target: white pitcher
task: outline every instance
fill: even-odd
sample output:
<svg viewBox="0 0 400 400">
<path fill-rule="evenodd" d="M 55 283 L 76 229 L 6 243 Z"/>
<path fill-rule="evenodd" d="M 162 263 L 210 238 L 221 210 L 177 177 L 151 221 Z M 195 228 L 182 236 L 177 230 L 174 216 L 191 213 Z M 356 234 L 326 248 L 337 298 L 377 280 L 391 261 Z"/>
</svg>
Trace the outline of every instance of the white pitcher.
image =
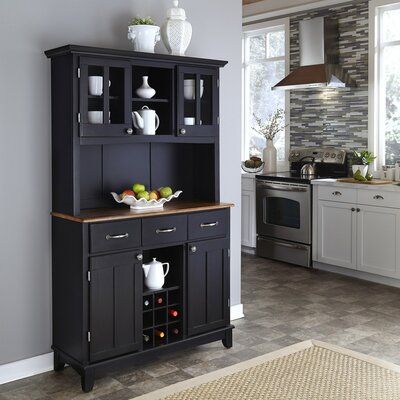
<svg viewBox="0 0 400 400">
<path fill-rule="evenodd" d="M 132 112 L 133 123 L 139 134 L 148 135 L 155 135 L 158 128 L 160 124 L 159 118 L 155 111 L 150 109 L 146 106 L 143 106 L 141 110 Z"/>
<path fill-rule="evenodd" d="M 142 269 L 143 267 L 145 278 L 145 284 L 150 290 L 154 290 L 161 289 L 165 282 L 165 277 L 169 272 L 169 263 L 162 263 L 153 258 L 153 261 L 147 264 L 143 264 Z M 164 274 L 164 265 L 168 266 Z"/>
</svg>

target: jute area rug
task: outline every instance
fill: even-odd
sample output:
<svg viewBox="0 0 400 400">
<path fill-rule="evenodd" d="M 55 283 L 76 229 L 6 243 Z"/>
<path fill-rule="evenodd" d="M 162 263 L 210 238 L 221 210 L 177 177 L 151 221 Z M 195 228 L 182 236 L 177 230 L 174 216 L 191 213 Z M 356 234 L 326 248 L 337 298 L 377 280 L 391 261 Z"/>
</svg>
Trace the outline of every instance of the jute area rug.
<svg viewBox="0 0 400 400">
<path fill-rule="evenodd" d="M 214 372 L 172 385 L 157 391 L 135 398 L 135 400 L 240 400 L 257 400 L 261 399 L 278 400 L 400 400 L 400 366 L 336 346 L 313 340 L 309 340 L 285 348 Z"/>
</svg>

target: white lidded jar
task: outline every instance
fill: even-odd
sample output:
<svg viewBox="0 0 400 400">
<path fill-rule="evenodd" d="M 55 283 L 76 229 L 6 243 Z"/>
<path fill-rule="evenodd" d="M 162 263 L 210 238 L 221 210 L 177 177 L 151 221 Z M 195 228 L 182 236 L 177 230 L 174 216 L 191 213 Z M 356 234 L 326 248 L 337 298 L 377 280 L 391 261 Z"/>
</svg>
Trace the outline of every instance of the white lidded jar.
<svg viewBox="0 0 400 400">
<path fill-rule="evenodd" d="M 167 12 L 167 18 L 161 29 L 161 36 L 165 46 L 170 54 L 175 55 L 184 56 L 187 49 L 190 43 L 192 35 L 192 26 L 186 19 L 186 13 L 184 9 L 178 7 L 179 3 L 179 0 L 174 0 L 173 3 L 174 7 L 169 9 Z"/>
</svg>

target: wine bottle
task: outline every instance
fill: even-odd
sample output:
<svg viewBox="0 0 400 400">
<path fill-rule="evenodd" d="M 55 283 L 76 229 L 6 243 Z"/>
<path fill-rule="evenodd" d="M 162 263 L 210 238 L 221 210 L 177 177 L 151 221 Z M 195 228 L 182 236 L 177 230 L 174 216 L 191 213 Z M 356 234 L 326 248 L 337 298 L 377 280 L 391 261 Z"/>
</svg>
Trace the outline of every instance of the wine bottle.
<svg viewBox="0 0 400 400">
<path fill-rule="evenodd" d="M 156 300 L 156 303 L 159 305 L 163 304 L 163 298 L 162 297 L 158 297 Z"/>
<path fill-rule="evenodd" d="M 169 308 L 168 313 L 170 316 L 175 318 L 178 317 L 179 314 L 177 310 L 171 309 L 170 310 Z"/>
<path fill-rule="evenodd" d="M 156 337 L 163 338 L 165 337 L 165 333 L 163 331 L 159 330 L 156 329 L 154 332 L 154 334 Z"/>
<path fill-rule="evenodd" d="M 179 329 L 177 328 L 173 328 L 172 330 L 171 328 L 171 333 L 175 335 L 179 335 Z"/>
<path fill-rule="evenodd" d="M 144 342 L 149 342 L 150 340 L 150 336 L 145 334 L 143 334 L 143 338 Z"/>
</svg>

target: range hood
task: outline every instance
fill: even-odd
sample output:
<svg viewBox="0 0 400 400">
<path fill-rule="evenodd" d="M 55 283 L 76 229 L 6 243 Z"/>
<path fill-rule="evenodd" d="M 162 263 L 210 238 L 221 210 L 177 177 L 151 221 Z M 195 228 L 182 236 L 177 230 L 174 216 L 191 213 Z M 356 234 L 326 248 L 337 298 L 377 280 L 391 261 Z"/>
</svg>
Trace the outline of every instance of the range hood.
<svg viewBox="0 0 400 400">
<path fill-rule="evenodd" d="M 339 88 L 356 86 L 355 82 L 339 64 L 339 52 L 338 39 L 339 37 L 337 20 L 326 17 L 321 17 L 300 21 L 299 26 L 300 56 L 300 66 L 272 88 L 272 90 L 306 89 L 325 88 Z"/>
</svg>

